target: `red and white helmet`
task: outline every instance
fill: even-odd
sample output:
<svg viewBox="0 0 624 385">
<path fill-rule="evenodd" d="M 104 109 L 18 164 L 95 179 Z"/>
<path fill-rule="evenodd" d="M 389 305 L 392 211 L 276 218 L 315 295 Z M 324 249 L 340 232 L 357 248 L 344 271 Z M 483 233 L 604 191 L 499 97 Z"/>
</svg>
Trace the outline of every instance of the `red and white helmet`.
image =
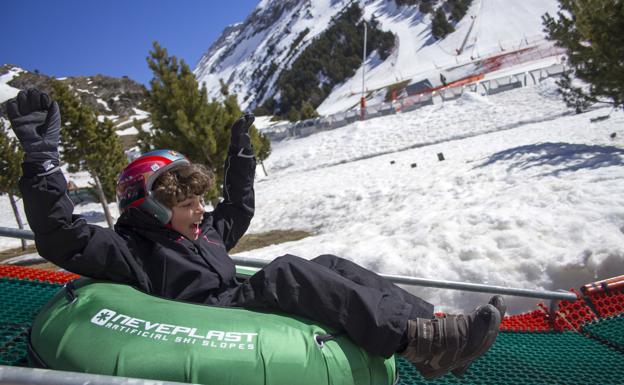
<svg viewBox="0 0 624 385">
<path fill-rule="evenodd" d="M 157 218 L 161 223 L 166 224 L 171 220 L 171 210 L 156 200 L 152 195 L 152 186 L 156 179 L 165 172 L 174 169 L 188 166 L 190 163 L 186 157 L 180 153 L 172 150 L 155 150 L 144 154 L 130 163 L 121 173 L 116 188 L 117 201 L 120 213 L 122 213 L 133 207 L 138 207 Z"/>
</svg>

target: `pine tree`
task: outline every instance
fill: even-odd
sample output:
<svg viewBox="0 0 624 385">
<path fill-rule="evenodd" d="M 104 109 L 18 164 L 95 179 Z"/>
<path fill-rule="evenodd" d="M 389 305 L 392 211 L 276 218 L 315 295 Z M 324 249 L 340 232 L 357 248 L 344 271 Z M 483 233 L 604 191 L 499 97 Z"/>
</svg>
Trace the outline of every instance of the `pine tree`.
<svg viewBox="0 0 624 385">
<path fill-rule="evenodd" d="M 301 118 L 302 119 L 309 119 L 314 118 L 319 116 L 315 109 L 310 102 L 306 101 L 304 101 L 301 106 L 300 112 Z"/>
<path fill-rule="evenodd" d="M 94 181 L 94 188 L 103 207 L 109 227 L 113 226 L 112 218 L 108 206 L 108 202 L 115 199 L 115 192 L 117 177 L 127 162 L 120 142 L 111 122 L 107 119 L 101 122 L 98 121 L 94 111 L 86 105 L 81 103 L 79 97 L 64 84 L 59 81 L 52 81 L 53 97 L 59 104 L 62 118 L 61 141 L 61 156 L 63 161 L 67 163 L 69 172 L 87 171 Z"/>
<path fill-rule="evenodd" d="M 21 175 L 21 165 L 23 156 L 23 152 L 16 138 L 9 136 L 8 128 L 5 126 L 4 121 L 0 118 L 0 193 L 10 193 L 14 195 L 19 196 L 18 182 Z"/>
<path fill-rule="evenodd" d="M 420 0 L 394 0 L 397 5 L 400 6 L 411 6 L 418 5 Z"/>
<path fill-rule="evenodd" d="M 212 169 L 217 178 L 217 183 L 208 194 L 208 198 L 213 199 L 219 196 L 220 191 L 217 187 L 222 183 L 224 171 L 222 167 L 226 157 L 230 139 L 230 127 L 242 114 L 235 95 L 229 93 L 226 83 L 221 82 L 221 91 L 224 96 L 224 103 L 214 100 L 208 101 L 205 85 L 200 88 L 196 79 L 188 66 L 184 61 L 168 55 L 167 51 L 155 41 L 147 61 L 154 76 L 150 82 L 151 88 L 148 92 L 147 110 L 151 113 L 152 128 L 150 133 L 140 130 L 139 137 L 142 150 L 164 148 L 177 150 L 184 154 L 193 162 L 203 164 Z M 252 127 L 250 134 L 256 153 L 271 151 L 263 151 L 258 132 Z"/>
<path fill-rule="evenodd" d="M 139 130 L 139 142 L 142 150 L 146 151 L 154 149 L 171 149 L 179 151 L 184 154 L 193 162 L 203 164 L 213 170 L 218 177 L 223 176 L 220 169 L 221 161 L 217 147 L 219 132 L 227 123 L 227 117 L 224 108 L 214 101 L 209 103 L 205 86 L 200 87 L 189 67 L 183 60 L 179 61 L 175 56 L 169 56 L 165 49 L 155 41 L 147 59 L 149 67 L 153 72 L 153 77 L 150 82 L 150 89 L 147 93 L 146 109 L 150 113 L 152 125 L 150 132 Z M 218 195 L 218 190 L 216 186 L 207 194 L 212 198 Z"/>
<path fill-rule="evenodd" d="M 229 127 L 243 114 L 238 104 L 236 95 L 230 94 L 226 84 L 222 82 L 221 89 L 222 93 L 225 98 L 223 105 L 229 117 L 226 124 L 226 129 L 220 131 L 218 143 L 220 149 L 227 149 L 230 136 L 230 131 Z M 264 167 L 263 161 L 270 155 L 271 147 L 269 139 L 258 131 L 253 124 L 249 133 L 255 156 L 262 166 L 266 176 L 266 171 Z M 227 154 L 220 154 L 224 159 Z"/>
<path fill-rule="evenodd" d="M 7 193 L 18 225 L 20 229 L 24 228 L 23 222 L 20 215 L 15 198 L 21 196 L 18 187 L 18 182 L 21 175 L 21 165 L 23 157 L 23 152 L 16 138 L 10 138 L 8 134 L 8 130 L 1 118 L 0 121 L 0 195 Z M 22 239 L 22 249 L 26 250 L 26 242 Z"/>
<path fill-rule="evenodd" d="M 271 146 L 270 141 L 266 135 L 259 134 L 257 137 L 258 141 L 254 144 L 254 148 L 257 149 L 256 156 L 259 161 L 265 175 L 265 176 L 269 176 L 265 168 L 263 161 L 264 159 L 268 158 L 271 152 Z M 252 139 L 253 142 L 253 136 Z"/>
<path fill-rule="evenodd" d="M 468 10 L 472 1 L 473 0 L 448 0 L 447 5 L 450 10 L 451 19 L 456 22 L 458 22 L 464 17 Z"/>
<path fill-rule="evenodd" d="M 419 5 L 419 12 L 424 13 L 432 13 L 433 11 L 433 9 L 432 0 L 422 0 Z"/>
<path fill-rule="evenodd" d="M 592 104 L 598 102 L 610 104 L 617 108 L 624 108 L 624 66 L 622 60 L 624 56 L 624 0 L 559 0 L 559 10 L 555 18 L 547 14 L 542 17 L 549 40 L 555 40 L 556 45 L 567 50 L 568 62 L 572 69 L 572 74 L 566 74 L 559 83 L 566 102 L 580 112 Z M 587 83 L 588 87 L 583 88 L 572 84 L 573 76 Z"/>
<path fill-rule="evenodd" d="M 455 30 L 453 26 L 449 23 L 445 14 L 441 6 L 435 12 L 432 21 L 432 35 L 437 39 L 442 39 Z"/>
</svg>

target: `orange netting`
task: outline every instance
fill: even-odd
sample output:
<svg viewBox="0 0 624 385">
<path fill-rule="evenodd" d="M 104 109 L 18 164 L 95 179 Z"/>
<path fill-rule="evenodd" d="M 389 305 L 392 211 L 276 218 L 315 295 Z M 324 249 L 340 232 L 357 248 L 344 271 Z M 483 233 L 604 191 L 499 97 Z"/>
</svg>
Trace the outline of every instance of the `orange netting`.
<svg viewBox="0 0 624 385">
<path fill-rule="evenodd" d="M 29 280 L 34 280 L 53 283 L 63 284 L 69 281 L 80 277 L 80 276 L 72 273 L 47 270 L 11 265 L 0 265 L 0 277 L 6 277 Z"/>
</svg>

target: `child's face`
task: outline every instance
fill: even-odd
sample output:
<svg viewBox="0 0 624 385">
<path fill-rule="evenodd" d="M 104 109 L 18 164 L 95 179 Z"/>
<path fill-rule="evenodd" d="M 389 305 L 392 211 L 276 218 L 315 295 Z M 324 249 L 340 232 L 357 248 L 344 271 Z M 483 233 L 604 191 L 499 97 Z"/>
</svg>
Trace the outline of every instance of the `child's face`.
<svg viewBox="0 0 624 385">
<path fill-rule="evenodd" d="M 171 224 L 172 228 L 190 240 L 196 240 L 199 236 L 200 232 L 199 225 L 202 219 L 204 212 L 203 199 L 199 196 L 192 196 L 174 206 L 172 209 L 172 215 Z"/>
</svg>

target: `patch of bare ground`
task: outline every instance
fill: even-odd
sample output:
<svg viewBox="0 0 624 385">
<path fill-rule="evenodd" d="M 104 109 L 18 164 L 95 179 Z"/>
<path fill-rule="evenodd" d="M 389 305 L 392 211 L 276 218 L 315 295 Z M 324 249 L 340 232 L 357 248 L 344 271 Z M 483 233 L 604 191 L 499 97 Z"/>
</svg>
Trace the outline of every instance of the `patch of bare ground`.
<svg viewBox="0 0 624 385">
<path fill-rule="evenodd" d="M 313 233 L 302 230 L 295 230 L 290 229 L 286 230 L 274 230 L 262 233 L 244 235 L 238 243 L 230 252 L 232 254 L 253 250 L 272 245 L 299 240 L 313 235 Z M 21 255 L 35 253 L 37 250 L 33 244 L 27 246 L 26 250 L 22 250 L 21 247 L 0 251 L 0 264 L 4 263 L 4 261 Z M 38 261 L 31 261 L 29 262 L 21 263 L 22 266 L 26 265 L 30 267 L 52 270 L 60 270 L 60 267 L 46 261 L 42 262 Z"/>
</svg>

